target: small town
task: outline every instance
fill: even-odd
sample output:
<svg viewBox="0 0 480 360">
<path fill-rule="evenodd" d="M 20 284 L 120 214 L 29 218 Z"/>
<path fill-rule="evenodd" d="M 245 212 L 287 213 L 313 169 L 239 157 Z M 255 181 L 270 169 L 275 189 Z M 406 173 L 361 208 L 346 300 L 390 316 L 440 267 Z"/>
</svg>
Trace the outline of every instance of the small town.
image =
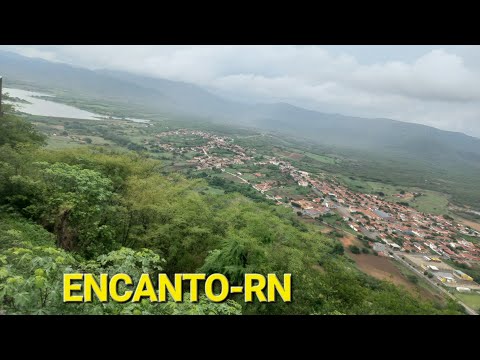
<svg viewBox="0 0 480 360">
<path fill-rule="evenodd" d="M 212 134 L 204 131 L 182 129 L 157 134 L 156 138 L 159 147 L 167 151 L 182 154 L 193 151 L 201 154 L 186 161 L 198 170 L 216 169 L 235 177 L 251 187 L 279 206 L 291 207 L 293 211 L 314 219 L 335 215 L 340 216 L 346 227 L 352 232 L 369 239 L 370 245 L 379 256 L 392 257 L 400 252 L 408 263 L 422 271 L 431 273 L 446 286 L 454 286 L 460 291 L 480 290 L 480 285 L 474 283 L 472 278 L 444 263 L 439 259 L 450 260 L 469 266 L 471 262 L 480 262 L 480 246 L 464 238 L 473 237 L 480 238 L 480 232 L 472 228 L 439 215 L 424 213 L 406 205 L 408 200 L 422 194 L 403 192 L 393 195 L 400 201 L 390 202 L 382 199 L 381 195 L 359 193 L 348 189 L 333 178 L 328 179 L 323 176 L 311 174 L 296 168 L 289 162 L 275 157 L 263 156 L 262 161 L 255 161 L 255 150 L 247 149 L 235 144 L 233 139 Z M 308 189 L 307 195 L 287 197 L 276 195 L 271 191 L 282 186 L 279 181 L 266 178 L 260 171 L 253 174 L 257 181 L 248 180 L 242 173 L 228 171 L 230 166 L 248 163 L 258 166 L 276 166 L 281 174 L 292 180 L 301 187 Z M 202 146 L 178 147 L 161 141 L 168 136 L 193 136 L 192 134 L 208 141 Z M 210 153 L 215 149 L 223 149 L 231 152 L 234 156 L 217 156 Z"/>
<path fill-rule="evenodd" d="M 246 150 L 239 146 L 233 144 L 233 139 L 214 135 L 207 132 L 182 129 L 173 131 L 163 132 L 156 135 L 156 139 L 160 141 L 163 138 L 169 136 L 196 136 L 208 140 L 207 144 L 201 146 L 185 147 L 176 147 L 170 144 L 158 143 L 158 146 L 164 150 L 179 154 L 183 154 L 190 151 L 194 151 L 204 154 L 201 156 L 197 156 L 187 162 L 196 165 L 197 170 L 211 169 L 215 168 L 220 169 L 227 167 L 233 164 L 244 164 L 245 162 L 254 159 L 250 156 L 246 155 Z M 223 149 L 234 153 L 235 154 L 233 158 L 213 156 L 209 155 L 208 151 L 214 148 Z"/>
</svg>

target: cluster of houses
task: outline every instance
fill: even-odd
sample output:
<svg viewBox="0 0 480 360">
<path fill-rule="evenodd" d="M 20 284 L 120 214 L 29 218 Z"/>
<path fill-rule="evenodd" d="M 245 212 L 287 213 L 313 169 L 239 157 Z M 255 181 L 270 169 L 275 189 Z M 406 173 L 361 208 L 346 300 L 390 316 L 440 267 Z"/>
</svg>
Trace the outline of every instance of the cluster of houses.
<svg viewBox="0 0 480 360">
<path fill-rule="evenodd" d="M 439 215 L 423 213 L 403 204 L 387 201 L 376 195 L 357 193 L 350 190 L 336 182 L 327 180 L 319 181 L 312 180 L 307 177 L 305 180 L 324 195 L 324 197 L 333 200 L 336 211 L 343 215 L 349 227 L 368 236 L 382 241 L 405 252 L 431 253 L 463 263 L 471 261 L 480 261 L 480 246 L 466 239 L 465 236 L 480 238 L 480 232 L 465 225 Z M 396 194 L 400 197 L 404 194 Z"/>
<path fill-rule="evenodd" d="M 468 237 L 480 237 L 480 232 L 442 216 L 423 213 L 409 207 L 406 201 L 422 194 L 403 192 L 393 195 L 400 200 L 396 202 L 385 201 L 380 195 L 358 193 L 350 190 L 334 179 L 323 179 L 296 168 L 286 161 L 272 157 L 266 157 L 266 161 L 254 162 L 253 165 L 273 165 L 278 167 L 281 173 L 291 177 L 300 187 L 312 187 L 310 194 L 299 199 L 291 200 L 290 206 L 295 210 L 312 217 L 317 217 L 333 211 L 341 215 L 350 228 L 373 239 L 379 240 L 391 247 L 408 253 L 435 254 L 442 257 L 466 263 L 473 261 L 480 261 L 480 246 L 468 240 Z M 215 168 L 224 169 L 231 165 L 253 161 L 253 157 L 248 155 L 246 149 L 233 143 L 232 139 L 202 131 L 182 129 L 158 134 L 157 139 L 170 135 L 199 136 L 209 141 L 205 145 L 187 148 L 177 148 L 169 144 L 160 144 L 164 149 L 177 152 L 196 151 L 204 154 L 189 160 L 198 170 Z M 259 184 L 253 184 L 246 180 L 252 187 L 280 205 L 285 205 L 280 197 L 265 193 L 278 184 L 267 179 Z M 231 157 L 219 157 L 210 155 L 208 151 L 214 148 L 230 150 L 235 155 Z M 254 173 L 257 178 L 265 177 L 260 173 Z"/>
<path fill-rule="evenodd" d="M 196 165 L 196 170 L 213 169 L 221 169 L 233 165 L 243 164 L 254 159 L 246 154 L 248 152 L 242 147 L 233 143 L 233 139 L 216 135 L 203 131 L 183 129 L 163 132 L 156 135 L 157 141 L 157 146 L 167 151 L 179 154 L 183 154 L 194 151 L 203 155 L 196 156 L 186 162 Z M 178 136 L 196 136 L 209 141 L 205 145 L 186 147 L 177 147 L 169 143 L 162 143 L 162 138 L 175 135 Z M 214 148 L 227 150 L 235 154 L 231 157 L 222 157 L 208 154 Z"/>
<path fill-rule="evenodd" d="M 253 184 L 252 187 L 256 190 L 261 192 L 262 193 L 268 191 L 278 183 L 275 181 L 265 181 L 265 182 L 258 184 Z"/>
<path fill-rule="evenodd" d="M 314 217 L 333 211 L 341 215 L 349 227 L 355 231 L 374 239 L 380 240 L 394 249 L 414 253 L 433 253 L 439 256 L 462 263 L 476 262 L 480 261 L 480 246 L 464 237 L 476 237 L 480 239 L 480 232 L 465 225 L 439 215 L 424 213 L 408 206 L 405 201 L 393 202 L 386 201 L 379 195 L 358 193 L 350 190 L 335 180 L 318 179 L 306 172 L 297 169 L 289 163 L 272 157 L 267 163 L 279 166 L 281 172 L 290 174 L 299 186 L 311 186 L 313 191 L 302 199 L 291 200 L 291 204 L 294 210 L 300 209 L 304 214 Z M 409 193 L 402 192 L 393 196 L 403 200 L 407 200 L 422 195 L 418 193 Z"/>
<path fill-rule="evenodd" d="M 192 159 L 186 161 L 189 163 L 195 164 L 197 170 L 214 169 L 214 168 L 218 169 L 222 169 L 227 167 L 233 165 L 243 164 L 251 158 L 247 156 L 236 155 L 233 157 L 221 157 L 206 155 L 203 156 L 197 156 Z"/>
</svg>

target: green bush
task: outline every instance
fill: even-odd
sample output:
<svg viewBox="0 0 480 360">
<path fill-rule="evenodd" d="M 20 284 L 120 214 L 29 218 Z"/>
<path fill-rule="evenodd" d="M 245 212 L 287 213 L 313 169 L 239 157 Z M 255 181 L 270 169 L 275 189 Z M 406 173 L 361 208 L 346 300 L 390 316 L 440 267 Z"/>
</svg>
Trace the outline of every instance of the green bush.
<svg viewBox="0 0 480 360">
<path fill-rule="evenodd" d="M 416 275 L 410 274 L 411 275 L 407 275 L 408 280 L 413 283 L 416 284 L 418 283 L 418 277 Z"/>
<path fill-rule="evenodd" d="M 355 245 L 351 245 L 350 244 L 349 249 L 353 254 L 360 254 L 360 252 L 361 252 L 359 247 Z"/>
<path fill-rule="evenodd" d="M 335 242 L 331 253 L 334 254 L 343 255 L 344 253 L 344 249 L 343 245 L 339 242 Z"/>
</svg>

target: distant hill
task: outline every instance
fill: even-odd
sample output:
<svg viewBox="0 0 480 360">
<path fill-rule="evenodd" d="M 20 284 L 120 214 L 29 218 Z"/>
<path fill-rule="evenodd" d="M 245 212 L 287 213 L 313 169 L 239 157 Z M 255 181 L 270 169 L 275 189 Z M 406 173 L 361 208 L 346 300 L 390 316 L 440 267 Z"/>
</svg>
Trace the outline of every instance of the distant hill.
<svg viewBox="0 0 480 360">
<path fill-rule="evenodd" d="M 434 161 L 464 161 L 471 162 L 471 165 L 480 167 L 480 139 L 466 135 L 462 133 L 446 131 L 423 125 L 387 119 L 376 119 L 353 117 L 336 114 L 327 114 L 308 110 L 284 103 L 255 105 L 249 112 L 243 114 L 243 121 L 261 128 L 275 130 L 311 139 L 319 143 L 354 149 L 408 154 Z"/>
<path fill-rule="evenodd" d="M 233 114 L 244 111 L 245 105 L 219 97 L 196 85 L 189 83 L 141 76 L 119 71 L 103 70 L 99 70 L 97 73 L 142 87 L 166 95 L 173 100 L 172 105 L 176 106 L 176 110 L 183 113 L 205 117 L 214 117 L 231 118 Z"/>
<path fill-rule="evenodd" d="M 39 86 L 47 89 L 51 88 L 69 91 L 73 94 L 126 102 L 132 102 L 140 104 L 151 103 L 161 104 L 163 106 L 169 106 L 175 102 L 163 94 L 157 91 L 143 87 L 98 73 L 87 69 L 71 66 L 66 64 L 50 62 L 42 59 L 24 57 L 10 52 L 0 51 L 0 72 L 5 78 L 4 86 L 13 81 Z"/>
<path fill-rule="evenodd" d="M 453 191 L 455 184 L 463 191 L 462 199 L 467 199 L 472 192 L 480 194 L 480 186 L 474 179 L 480 179 L 480 139 L 460 133 L 441 130 L 428 126 L 386 119 L 363 118 L 323 113 L 302 108 L 285 103 L 263 104 L 250 105 L 225 99 L 193 84 L 130 74 L 125 72 L 106 70 L 93 71 L 68 65 L 30 58 L 7 52 L 0 51 L 0 73 L 5 77 L 7 85 L 9 80 L 21 81 L 47 88 L 60 89 L 97 100 L 106 99 L 134 105 L 154 111 L 187 115 L 193 119 L 200 118 L 226 124 L 247 126 L 305 139 L 311 142 L 324 146 L 333 146 L 338 152 L 347 151 L 350 156 L 361 158 L 367 157 L 381 159 L 383 167 L 391 159 L 407 164 L 417 164 L 409 167 L 420 174 L 428 169 L 430 177 L 453 179 L 454 183 L 446 190 Z M 388 171 L 394 175 L 396 167 L 392 165 Z"/>
</svg>

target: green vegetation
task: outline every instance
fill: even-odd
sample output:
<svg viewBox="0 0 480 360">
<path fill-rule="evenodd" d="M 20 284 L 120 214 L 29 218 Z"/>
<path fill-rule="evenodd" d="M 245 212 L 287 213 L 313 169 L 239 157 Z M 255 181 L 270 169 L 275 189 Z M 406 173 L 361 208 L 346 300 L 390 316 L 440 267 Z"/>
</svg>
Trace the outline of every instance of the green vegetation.
<svg viewBox="0 0 480 360">
<path fill-rule="evenodd" d="M 227 180 L 222 177 L 216 176 L 208 176 L 204 177 L 200 174 L 199 178 L 205 178 L 209 185 L 216 189 L 223 189 L 225 194 L 232 193 L 238 193 L 242 194 L 247 197 L 258 202 L 268 202 L 268 200 L 251 187 L 246 185 L 242 183 L 237 183 L 232 180 Z"/>
<path fill-rule="evenodd" d="M 350 244 L 349 249 L 353 254 L 360 254 L 360 252 L 361 252 L 359 247 L 355 245 L 351 245 Z"/>
<path fill-rule="evenodd" d="M 275 155 L 284 158 L 287 160 L 291 160 L 302 159 L 307 162 L 313 163 L 317 162 L 334 165 L 338 159 L 331 156 L 324 155 L 310 152 L 294 148 L 291 148 L 283 146 L 279 146 L 277 151 L 274 152 Z"/>
<path fill-rule="evenodd" d="M 335 243 L 332 250 L 332 254 L 344 255 L 344 249 L 343 245 L 339 242 L 335 242 Z"/>
<path fill-rule="evenodd" d="M 358 271 L 343 254 L 343 245 L 320 234 L 312 224 L 305 224 L 288 208 L 274 206 L 264 201 L 253 201 L 238 193 L 245 191 L 220 177 L 189 178 L 179 173 L 166 170 L 165 164 L 154 158 L 157 153 L 147 153 L 139 139 L 120 134 L 113 141 L 119 146 L 132 148 L 129 144 L 139 145 L 134 151 L 91 146 L 55 150 L 43 148 L 44 138 L 27 122 L 8 113 L 0 138 L 0 312 L 19 314 L 325 314 L 459 314 L 458 308 L 452 302 L 442 306 L 412 296 L 392 284 L 374 279 Z M 131 304 L 110 303 L 68 304 L 62 303 L 62 276 L 64 272 L 129 273 L 135 280 L 142 273 L 148 273 L 154 278 L 160 271 L 169 274 L 191 272 L 224 273 L 233 285 L 242 285 L 244 274 L 249 272 L 285 274 L 291 272 L 294 282 L 292 303 L 244 303 L 241 295 L 232 295 L 228 302 L 220 304 L 209 303 L 203 296 L 199 303 Z M 82 130 L 82 137 L 100 133 L 111 140 L 113 136 L 104 123 L 96 122 Z M 224 190 L 224 194 L 204 190 L 211 187 Z M 135 132 L 145 131 L 135 124 L 131 129 Z M 123 124 L 125 134 L 130 125 Z"/>
<path fill-rule="evenodd" d="M 462 301 L 468 306 L 477 311 L 480 311 L 480 294 L 476 293 L 456 293 L 455 296 L 459 298 Z"/>
<path fill-rule="evenodd" d="M 427 213 L 431 213 L 440 215 L 447 211 L 448 204 L 448 200 L 447 196 L 439 193 L 433 192 L 428 192 L 423 195 L 418 197 L 408 203 L 415 208 L 422 212 Z"/>
<path fill-rule="evenodd" d="M 420 281 L 419 280 L 417 276 L 413 274 L 408 274 L 410 275 L 407 275 L 408 280 L 415 284 L 416 284 Z"/>
<path fill-rule="evenodd" d="M 37 132 L 35 128 L 29 123 L 15 116 L 8 114 L 11 109 L 10 105 L 3 105 L 3 109 L 6 114 L 2 118 L 0 124 L 0 146 L 4 146 L 8 145 L 12 147 L 23 146 L 29 146 L 33 144 L 43 144 L 46 139 L 46 137 Z M 4 150 L 8 150 L 5 147 Z"/>
</svg>

